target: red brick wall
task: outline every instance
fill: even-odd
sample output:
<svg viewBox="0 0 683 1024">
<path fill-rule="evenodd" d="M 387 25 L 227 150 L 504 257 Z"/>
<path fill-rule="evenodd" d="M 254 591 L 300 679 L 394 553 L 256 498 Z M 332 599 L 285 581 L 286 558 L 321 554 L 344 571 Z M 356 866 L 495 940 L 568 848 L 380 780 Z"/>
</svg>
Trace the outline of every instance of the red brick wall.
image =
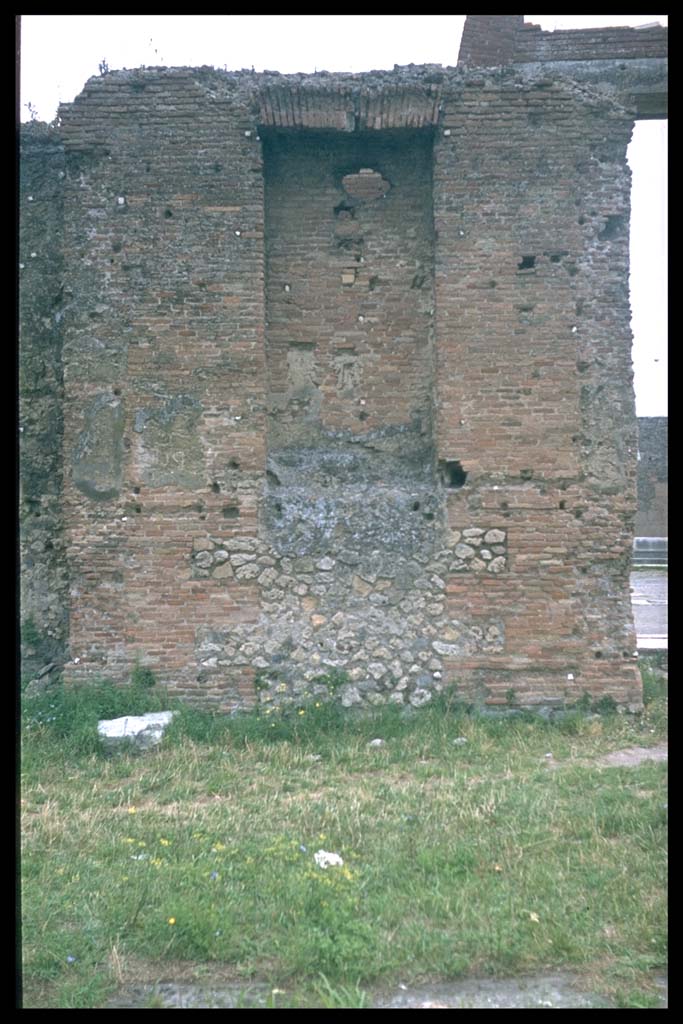
<svg viewBox="0 0 683 1024">
<path fill-rule="evenodd" d="M 191 73 L 159 72 L 97 79 L 65 114 L 63 131 L 70 158 L 67 191 L 67 247 L 77 306 L 70 320 L 66 375 L 67 458 L 74 462 L 83 446 L 108 444 L 119 468 L 96 501 L 75 483 L 75 468 L 65 487 L 72 573 L 71 675 L 125 674 L 139 655 L 183 694 L 196 690 L 195 630 L 215 622 L 253 620 L 257 614 L 253 584 L 234 581 L 231 588 L 211 580 L 199 584 L 190 577 L 193 536 L 217 533 L 255 534 L 257 495 L 265 467 L 265 378 L 263 280 L 263 187 L 260 150 L 249 111 L 229 92 L 212 96 L 211 81 L 196 84 Z M 98 437 L 97 412 L 86 414 L 99 401 L 121 409 L 117 429 Z M 97 470 L 86 463 L 84 475 L 97 483 Z M 237 681 L 223 683 L 223 697 Z"/>
<path fill-rule="evenodd" d="M 458 58 L 459 65 L 470 67 L 488 67 L 531 62 L 644 59 L 649 58 L 666 58 L 668 28 L 657 26 L 640 29 L 622 26 L 593 29 L 542 31 L 539 26 L 523 22 L 524 15 L 467 15 Z"/>
<path fill-rule="evenodd" d="M 545 32 L 535 25 L 525 25 L 515 38 L 513 62 L 588 60 L 621 60 L 655 58 L 666 58 L 668 30 L 664 26 L 639 29 L 623 26 L 595 29 L 561 30 Z"/>
<path fill-rule="evenodd" d="M 506 653 L 459 663 L 458 671 L 475 680 L 486 677 L 497 694 L 509 687 L 527 696 L 604 684 L 615 672 L 614 694 L 626 679 L 635 693 L 630 659 L 635 647 L 629 619 L 627 584 L 634 496 L 635 421 L 631 383 L 629 310 L 627 289 L 629 186 L 625 155 L 631 125 L 607 108 L 582 106 L 566 85 L 545 83 L 543 90 L 521 92 L 514 81 L 470 76 L 463 93 L 444 104 L 443 123 L 435 149 L 434 213 L 436 231 L 437 442 L 439 458 L 459 461 L 468 475 L 467 486 L 448 495 L 448 520 L 459 527 L 485 513 L 487 524 L 508 529 L 509 575 L 483 579 L 476 592 L 460 577 L 448 581 L 448 604 L 454 616 L 495 607 L 505 622 Z M 610 586 L 619 598 L 608 602 L 605 591 Z"/>
<path fill-rule="evenodd" d="M 138 656 L 174 691 L 196 701 L 228 708 L 254 702 L 257 671 L 263 700 L 277 700 L 281 688 L 296 699 L 331 668 L 348 673 L 342 700 L 350 704 L 425 703 L 446 684 L 487 703 L 562 704 L 589 692 L 636 703 L 640 692 L 628 584 L 635 501 L 636 425 L 631 377 L 628 284 L 629 172 L 624 158 L 632 126 L 622 108 L 573 87 L 506 73 L 414 70 L 363 76 L 295 76 L 289 114 L 286 77 L 184 70 L 113 73 L 91 81 L 76 103 L 62 110 L 66 166 L 63 255 L 73 301 L 64 318 L 64 516 L 70 577 L 70 679 L 107 675 L 124 682 Z M 264 128 L 265 94 L 277 101 L 280 120 Z"/>
<path fill-rule="evenodd" d="M 524 15 L 468 15 L 465 22 L 458 59 L 459 64 L 470 67 L 485 66 L 498 66 L 510 63 L 514 58 L 518 34 L 523 27 Z"/>
</svg>

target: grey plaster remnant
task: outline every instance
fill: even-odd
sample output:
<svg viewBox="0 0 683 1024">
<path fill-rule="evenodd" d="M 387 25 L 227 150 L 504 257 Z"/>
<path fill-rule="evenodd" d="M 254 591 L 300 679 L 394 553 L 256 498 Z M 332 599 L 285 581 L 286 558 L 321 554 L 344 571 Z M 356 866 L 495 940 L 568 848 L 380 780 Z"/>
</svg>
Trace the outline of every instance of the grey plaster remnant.
<svg viewBox="0 0 683 1024">
<path fill-rule="evenodd" d="M 96 396 L 84 410 L 84 426 L 78 438 L 72 458 L 73 479 L 76 487 L 93 500 L 107 500 L 118 496 L 122 485 L 122 470 L 124 413 L 121 401 L 108 391 Z"/>
<path fill-rule="evenodd" d="M 139 434 L 138 453 L 142 481 L 151 486 L 175 485 L 189 489 L 200 489 L 205 478 L 203 449 L 199 434 L 199 424 L 203 409 L 201 403 L 191 396 L 182 394 L 166 398 L 160 405 L 146 407 L 136 412 L 134 429 Z"/>
</svg>

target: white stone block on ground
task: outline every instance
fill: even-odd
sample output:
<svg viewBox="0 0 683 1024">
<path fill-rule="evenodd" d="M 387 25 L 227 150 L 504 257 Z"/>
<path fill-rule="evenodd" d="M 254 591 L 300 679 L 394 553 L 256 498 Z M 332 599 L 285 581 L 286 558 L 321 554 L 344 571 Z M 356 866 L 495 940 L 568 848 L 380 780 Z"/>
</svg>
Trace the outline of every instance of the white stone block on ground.
<svg viewBox="0 0 683 1024">
<path fill-rule="evenodd" d="M 140 751 L 145 751 L 159 744 L 167 727 L 171 722 L 175 712 L 165 711 L 137 716 L 126 716 L 111 720 L 99 720 L 98 725 L 98 733 L 105 749 L 111 751 L 130 746 Z"/>
</svg>

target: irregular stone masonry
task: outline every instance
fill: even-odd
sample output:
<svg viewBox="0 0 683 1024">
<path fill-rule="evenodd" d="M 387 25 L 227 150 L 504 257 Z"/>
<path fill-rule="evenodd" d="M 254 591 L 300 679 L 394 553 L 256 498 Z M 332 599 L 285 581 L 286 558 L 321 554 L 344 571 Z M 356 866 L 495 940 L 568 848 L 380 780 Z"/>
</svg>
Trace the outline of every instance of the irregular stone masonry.
<svg viewBox="0 0 683 1024">
<path fill-rule="evenodd" d="M 38 552 L 32 512 L 49 480 L 60 490 L 52 514 L 53 545 L 38 576 L 25 561 L 22 617 L 33 642 L 51 630 L 69 682 L 107 676 L 124 684 L 139 660 L 179 697 L 223 710 L 334 698 L 346 706 L 398 702 L 419 706 L 454 685 L 465 699 L 486 704 L 561 705 L 587 692 L 636 707 L 641 695 L 628 586 L 635 507 L 636 447 L 628 292 L 629 174 L 625 159 L 634 112 L 599 89 L 522 65 L 478 70 L 412 67 L 358 75 L 289 76 L 196 69 L 140 69 L 92 78 L 74 104 L 62 106 L 60 127 L 25 129 L 22 204 L 42 203 L 56 229 L 44 238 L 37 219 L 22 213 L 22 355 L 27 391 L 22 400 L 23 448 L 22 551 L 27 560 Z M 64 388 L 34 405 L 29 401 L 41 350 Z M 61 444 L 49 466 L 44 455 L 55 436 Z"/>
</svg>

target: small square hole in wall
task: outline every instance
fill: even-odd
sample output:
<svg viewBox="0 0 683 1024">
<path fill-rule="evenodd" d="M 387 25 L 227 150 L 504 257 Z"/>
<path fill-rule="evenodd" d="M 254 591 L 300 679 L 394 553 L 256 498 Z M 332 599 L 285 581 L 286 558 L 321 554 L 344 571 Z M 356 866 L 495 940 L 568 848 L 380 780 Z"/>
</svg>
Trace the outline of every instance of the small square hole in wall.
<svg viewBox="0 0 683 1024">
<path fill-rule="evenodd" d="M 439 460 L 439 469 L 441 480 L 445 487 L 452 489 L 457 489 L 463 487 L 467 479 L 467 474 L 458 460 Z"/>
</svg>

